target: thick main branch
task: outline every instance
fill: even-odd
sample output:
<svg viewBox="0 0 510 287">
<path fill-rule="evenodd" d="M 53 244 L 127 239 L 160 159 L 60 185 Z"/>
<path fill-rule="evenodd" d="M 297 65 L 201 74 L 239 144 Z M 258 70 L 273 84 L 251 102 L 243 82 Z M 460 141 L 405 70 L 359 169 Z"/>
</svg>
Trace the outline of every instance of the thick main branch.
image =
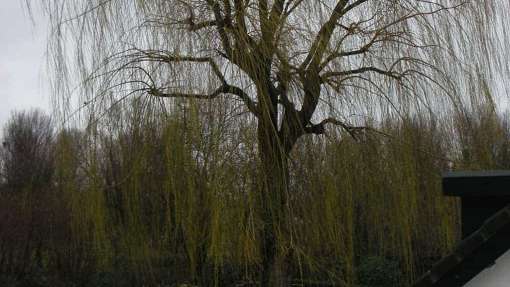
<svg viewBox="0 0 510 287">
<path fill-rule="evenodd" d="M 163 92 L 156 88 L 152 88 L 149 90 L 149 94 L 157 97 L 166 98 L 178 98 L 201 99 L 208 99 L 206 100 L 214 99 L 223 94 L 229 94 L 237 96 L 247 107 L 250 111 L 256 115 L 259 115 L 257 104 L 251 100 L 248 94 L 245 93 L 241 88 L 231 85 L 224 83 L 219 87 L 212 92 L 208 94 L 204 93 L 193 93 L 175 92 L 167 93 Z"/>
</svg>

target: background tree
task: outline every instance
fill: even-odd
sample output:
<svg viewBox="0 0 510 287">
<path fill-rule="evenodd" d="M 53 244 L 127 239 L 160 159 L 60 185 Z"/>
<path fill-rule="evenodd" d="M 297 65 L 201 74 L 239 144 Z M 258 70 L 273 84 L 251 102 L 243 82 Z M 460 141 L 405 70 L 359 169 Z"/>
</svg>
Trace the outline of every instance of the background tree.
<svg viewBox="0 0 510 287">
<path fill-rule="evenodd" d="M 455 91 L 459 83 L 446 74 L 464 69 L 464 65 L 443 66 L 444 60 L 464 49 L 455 43 L 464 24 L 481 27 L 490 21 L 484 17 L 495 5 L 478 5 L 464 1 L 350 0 L 327 1 L 285 0 L 232 1 L 228 0 L 112 1 L 69 1 L 53 0 L 46 5 L 55 26 L 53 47 L 61 97 L 56 99 L 62 108 L 64 119 L 68 116 L 71 93 L 67 88 L 75 72 L 84 85 L 81 100 L 89 119 L 98 120 L 104 112 L 111 112 L 112 101 L 105 95 L 114 95 L 113 105 L 132 95 L 146 96 L 146 104 L 172 104 L 178 101 L 162 101 L 167 98 L 212 99 L 227 96 L 250 114 L 244 118 L 257 124 L 257 150 L 260 162 L 259 203 L 264 224 L 261 231 L 262 267 L 262 285 L 285 285 L 285 261 L 292 252 L 292 242 L 282 240 L 289 237 L 289 199 L 291 195 L 288 161 L 289 155 L 300 138 L 307 134 L 324 135 L 327 123 L 337 125 L 354 137 L 366 130 L 367 118 L 379 118 L 383 115 L 398 116 L 426 111 L 430 117 L 454 109 L 461 110 L 462 102 Z M 482 63 L 490 63 L 494 58 L 466 54 Z M 475 15 L 479 17 L 457 19 L 459 15 Z M 353 113 L 359 117 L 349 119 L 345 116 Z M 69 44 L 77 44 L 68 51 Z"/>
<path fill-rule="evenodd" d="M 43 252 L 48 246 L 49 237 L 48 233 L 52 228 L 53 218 L 54 197 L 50 194 L 55 164 L 53 157 L 54 128 L 50 117 L 40 110 L 13 112 L 3 130 L 2 146 L 0 150 L 1 186 L 3 217 L 0 237 L 3 242 L 1 254 L 2 262 L 2 272 L 10 273 L 20 277 L 28 274 L 43 264 Z"/>
<path fill-rule="evenodd" d="M 20 191 L 24 189 L 41 189 L 50 184 L 51 179 L 54 167 L 52 154 L 53 134 L 54 132 L 51 118 L 39 110 L 14 112 L 4 128 L 1 153 L 2 161 L 2 173 L 7 190 Z"/>
</svg>

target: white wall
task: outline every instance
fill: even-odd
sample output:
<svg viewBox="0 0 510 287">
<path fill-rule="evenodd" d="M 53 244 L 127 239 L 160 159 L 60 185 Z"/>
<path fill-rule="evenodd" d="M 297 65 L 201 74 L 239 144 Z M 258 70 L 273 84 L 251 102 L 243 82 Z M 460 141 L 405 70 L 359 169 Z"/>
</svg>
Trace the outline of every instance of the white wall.
<svg viewBox="0 0 510 287">
<path fill-rule="evenodd" d="M 497 259 L 494 265 L 484 270 L 465 285 L 465 287 L 510 287 L 510 251 L 507 252 Z"/>
</svg>

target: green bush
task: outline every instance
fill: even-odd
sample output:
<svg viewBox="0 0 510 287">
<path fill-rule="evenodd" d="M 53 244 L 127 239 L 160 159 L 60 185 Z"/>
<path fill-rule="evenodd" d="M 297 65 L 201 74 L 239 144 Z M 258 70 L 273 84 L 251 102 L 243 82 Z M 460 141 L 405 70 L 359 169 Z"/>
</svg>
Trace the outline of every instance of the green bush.
<svg viewBox="0 0 510 287">
<path fill-rule="evenodd" d="M 403 275 L 397 261 L 384 258 L 385 257 L 369 257 L 362 260 L 358 268 L 358 282 L 361 287 L 395 287 L 402 286 L 401 282 L 402 282 Z"/>
</svg>

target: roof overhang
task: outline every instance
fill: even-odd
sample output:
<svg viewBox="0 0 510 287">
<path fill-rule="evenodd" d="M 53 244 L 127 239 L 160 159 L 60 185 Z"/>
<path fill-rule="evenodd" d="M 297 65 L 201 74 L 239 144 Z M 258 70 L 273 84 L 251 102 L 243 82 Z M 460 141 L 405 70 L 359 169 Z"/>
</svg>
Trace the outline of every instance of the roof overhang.
<svg viewBox="0 0 510 287">
<path fill-rule="evenodd" d="M 485 196 L 510 196 L 510 171 L 500 170 L 496 170 L 492 171 L 466 171 L 448 172 L 443 174 L 443 192 L 445 195 L 462 197 L 467 196 L 472 196 L 476 197 Z"/>
</svg>

